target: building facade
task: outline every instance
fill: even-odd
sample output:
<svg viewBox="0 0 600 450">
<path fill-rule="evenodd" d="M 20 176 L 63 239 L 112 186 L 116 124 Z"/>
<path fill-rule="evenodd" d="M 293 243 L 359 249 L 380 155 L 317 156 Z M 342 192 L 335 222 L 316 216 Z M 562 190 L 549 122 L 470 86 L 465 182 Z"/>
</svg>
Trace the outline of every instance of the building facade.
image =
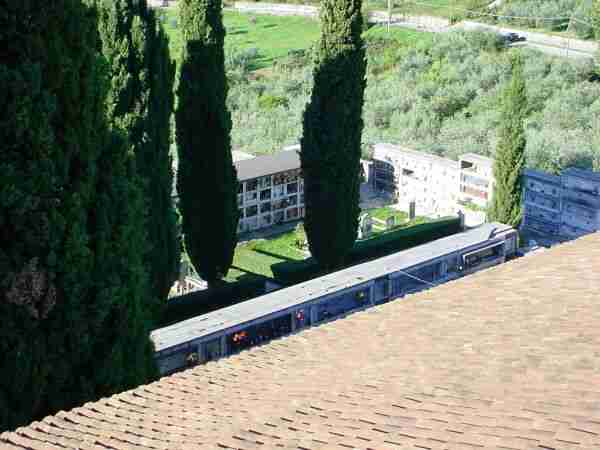
<svg viewBox="0 0 600 450">
<path fill-rule="evenodd" d="M 238 232 L 242 233 L 265 228 L 270 226 L 303 218 L 305 213 L 304 200 L 304 183 L 301 176 L 300 159 L 298 152 L 299 146 L 291 146 L 277 153 L 238 161 L 234 163 L 236 167 L 239 182 L 238 199 L 239 217 Z"/>
<path fill-rule="evenodd" d="M 458 199 L 460 203 L 472 203 L 480 207 L 485 208 L 490 200 L 493 192 L 494 183 L 493 170 L 493 160 L 473 153 L 469 153 L 461 156 L 459 160 L 460 179 Z"/>
<path fill-rule="evenodd" d="M 562 170 L 560 176 L 529 169 L 524 170 L 523 222 L 521 228 L 541 235 L 566 239 L 571 239 L 600 230 L 600 174 L 590 171 L 573 168 Z"/>
<path fill-rule="evenodd" d="M 457 208 L 460 203 L 472 203 L 482 208 L 486 206 L 493 191 L 493 160 L 474 154 L 465 154 L 457 161 L 421 152 L 390 144 L 375 144 L 373 155 L 373 168 L 370 177 L 372 184 L 377 191 L 389 194 L 396 200 L 402 209 L 408 209 L 410 202 L 414 201 L 418 214 L 429 215 L 444 215 L 455 214 Z"/>
</svg>

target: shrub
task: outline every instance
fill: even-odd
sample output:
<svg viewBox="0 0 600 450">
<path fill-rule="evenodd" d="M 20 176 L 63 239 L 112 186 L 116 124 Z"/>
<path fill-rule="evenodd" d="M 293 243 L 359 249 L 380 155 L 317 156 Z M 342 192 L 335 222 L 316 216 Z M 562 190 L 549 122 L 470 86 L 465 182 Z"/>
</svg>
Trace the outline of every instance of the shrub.
<svg viewBox="0 0 600 450">
<path fill-rule="evenodd" d="M 381 257 L 457 233 L 460 231 L 460 220 L 456 218 L 450 218 L 416 225 L 406 228 L 396 229 L 362 241 L 357 241 L 349 255 L 346 267 L 365 262 L 372 259 Z M 296 284 L 320 276 L 325 275 L 311 258 L 307 260 L 281 263 L 271 267 L 278 281 L 285 284 Z"/>
<path fill-rule="evenodd" d="M 282 107 L 288 108 L 289 104 L 287 98 L 280 96 L 273 95 L 269 94 L 265 94 L 260 96 L 258 100 L 258 104 L 261 109 L 272 109 Z"/>
</svg>

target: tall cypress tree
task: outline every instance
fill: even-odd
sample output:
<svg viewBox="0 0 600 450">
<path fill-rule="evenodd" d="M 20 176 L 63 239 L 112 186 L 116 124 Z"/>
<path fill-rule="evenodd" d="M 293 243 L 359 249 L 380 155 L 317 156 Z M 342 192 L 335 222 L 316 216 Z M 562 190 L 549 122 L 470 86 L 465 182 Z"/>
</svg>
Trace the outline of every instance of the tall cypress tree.
<svg viewBox="0 0 600 450">
<path fill-rule="evenodd" d="M 0 98 L 3 107 L 0 111 L 0 222 L 2 230 L 0 236 L 0 369 L 5 376 L 0 377 L 0 429 L 10 429 L 50 413 L 141 383 L 156 374 L 145 313 L 140 310 L 146 276 L 139 260 L 140 244 L 145 238 L 138 224 L 141 203 L 134 165 L 121 138 L 108 133 L 105 110 L 107 79 L 100 55 L 95 11 L 78 0 L 31 0 L 27 2 L 5 2 L 0 4 Z"/>
<path fill-rule="evenodd" d="M 237 176 L 232 161 L 230 137 L 231 117 L 226 107 L 227 83 L 224 65 L 224 42 L 225 32 L 222 22 L 221 0 L 180 0 L 179 5 L 183 45 L 177 94 L 178 102 L 176 112 L 176 136 L 179 158 L 177 185 L 185 246 L 191 261 L 199 275 L 211 285 L 226 275 L 232 262 L 237 238 L 238 211 L 237 206 Z"/>
<path fill-rule="evenodd" d="M 512 77 L 503 94 L 502 101 L 502 111 L 498 145 L 497 145 L 493 171 L 495 179 L 493 194 L 488 212 L 488 220 L 500 222 L 517 228 L 522 218 L 522 173 L 525 163 L 525 155 L 526 139 L 524 125 L 527 112 L 527 98 L 525 81 L 523 73 L 523 61 L 520 54 L 514 54 L 511 59 Z"/>
<path fill-rule="evenodd" d="M 100 22 L 99 27 L 103 45 L 103 52 L 109 62 L 111 82 L 108 98 L 109 119 L 113 127 L 123 131 L 136 158 L 136 163 L 143 180 L 147 220 L 146 227 L 150 248 L 144 259 L 155 296 L 164 301 L 172 284 L 176 280 L 179 268 L 180 248 L 176 215 L 171 199 L 173 179 L 171 158 L 169 153 L 171 137 L 171 119 L 174 98 L 173 87 L 175 68 L 169 54 L 167 38 L 153 11 L 147 5 L 146 0 L 101 0 L 100 5 Z"/>
<path fill-rule="evenodd" d="M 361 136 L 363 127 L 362 113 L 366 63 L 364 46 L 361 36 L 362 29 L 361 0 L 322 0 L 320 9 L 321 27 L 321 38 L 315 63 L 313 91 L 303 117 L 303 135 L 301 141 L 301 161 L 305 187 L 306 218 L 305 227 L 311 253 L 323 268 L 331 268 L 339 265 L 352 248 L 356 238 L 359 212 Z"/>
</svg>

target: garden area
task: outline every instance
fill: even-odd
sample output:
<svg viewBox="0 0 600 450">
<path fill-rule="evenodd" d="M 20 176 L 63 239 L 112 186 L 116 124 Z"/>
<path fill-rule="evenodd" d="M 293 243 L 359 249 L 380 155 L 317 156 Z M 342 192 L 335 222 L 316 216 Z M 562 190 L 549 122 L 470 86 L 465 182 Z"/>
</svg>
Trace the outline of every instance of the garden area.
<svg viewBox="0 0 600 450">
<path fill-rule="evenodd" d="M 306 241 L 303 227 L 299 225 L 298 229 L 265 239 L 258 239 L 239 244 L 236 249 L 232 266 L 227 276 L 227 281 L 232 282 L 242 280 L 246 281 L 264 277 L 271 278 L 281 278 L 281 270 L 277 270 L 283 266 L 292 267 L 301 271 L 314 264 L 307 246 L 298 245 Z M 375 221 L 373 225 L 373 232 L 370 239 L 402 229 L 411 227 L 433 221 L 424 217 L 417 217 L 412 221 L 407 221 L 407 214 L 389 207 L 384 207 L 366 211 L 372 217 L 384 223 L 390 217 L 394 217 L 396 225 L 390 229 L 386 229 L 384 225 Z M 363 245 L 358 243 L 370 240 L 365 239 L 357 242 L 357 246 Z M 284 274 L 283 282 L 289 281 Z"/>
</svg>

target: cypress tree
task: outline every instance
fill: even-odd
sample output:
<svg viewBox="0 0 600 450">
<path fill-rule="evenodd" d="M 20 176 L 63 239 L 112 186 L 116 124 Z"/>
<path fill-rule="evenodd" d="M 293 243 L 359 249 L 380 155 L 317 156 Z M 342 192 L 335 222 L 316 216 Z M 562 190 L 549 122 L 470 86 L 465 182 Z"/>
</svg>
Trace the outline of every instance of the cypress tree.
<svg viewBox="0 0 600 450">
<path fill-rule="evenodd" d="M 0 68 L 0 139 L 3 143 L 0 153 L 0 305 L 0 369 L 5 376 L 0 377 L 0 430 L 11 429 L 37 418 L 140 383 L 156 374 L 148 332 L 147 317 L 140 309 L 146 277 L 139 260 L 140 244 L 146 239 L 138 224 L 141 202 L 135 168 L 121 137 L 108 132 L 105 107 L 107 80 L 100 54 L 95 11 L 78 0 L 31 0 L 26 2 L 5 2 L 0 5 Z"/>
<path fill-rule="evenodd" d="M 361 37 L 362 27 L 361 0 L 322 0 L 320 10 L 321 36 L 313 73 L 314 85 L 310 101 L 303 115 L 303 135 L 301 141 L 301 161 L 305 187 L 305 200 L 306 208 L 305 227 L 311 253 L 323 268 L 332 268 L 341 264 L 344 258 L 352 248 L 356 239 L 359 213 L 361 137 L 363 126 L 362 113 L 366 63 L 364 45 Z"/>
<path fill-rule="evenodd" d="M 514 54 L 511 59 L 512 77 L 503 94 L 501 122 L 493 170 L 495 182 L 491 204 L 488 211 L 488 220 L 500 222 L 515 227 L 519 226 L 522 216 L 522 173 L 525 163 L 525 154 L 526 140 L 524 126 L 524 122 L 527 112 L 527 98 L 525 81 L 523 73 L 523 61 L 520 54 Z"/>
<path fill-rule="evenodd" d="M 167 38 L 153 11 L 147 5 L 146 0 L 102 0 L 100 4 L 100 31 L 104 54 L 109 63 L 111 83 L 108 95 L 108 112 L 111 125 L 120 130 L 127 136 L 131 150 L 136 155 L 136 163 L 144 183 L 144 195 L 146 207 L 146 228 L 150 247 L 145 257 L 145 264 L 151 280 L 154 296 L 164 302 L 171 286 L 178 276 L 180 249 L 176 215 L 171 199 L 173 179 L 171 158 L 169 153 L 171 137 L 171 119 L 174 98 L 173 87 L 175 67 L 170 57 Z"/>
<path fill-rule="evenodd" d="M 237 207 L 237 176 L 232 161 L 230 137 L 231 117 L 226 107 L 227 83 L 224 65 L 224 43 L 225 31 L 222 23 L 221 0 L 180 0 L 179 5 L 183 45 L 177 93 L 176 124 L 176 135 L 178 154 L 177 186 L 185 245 L 189 257 L 199 275 L 211 285 L 221 279 L 227 272 L 232 263 L 237 237 L 238 212 Z"/>
</svg>

